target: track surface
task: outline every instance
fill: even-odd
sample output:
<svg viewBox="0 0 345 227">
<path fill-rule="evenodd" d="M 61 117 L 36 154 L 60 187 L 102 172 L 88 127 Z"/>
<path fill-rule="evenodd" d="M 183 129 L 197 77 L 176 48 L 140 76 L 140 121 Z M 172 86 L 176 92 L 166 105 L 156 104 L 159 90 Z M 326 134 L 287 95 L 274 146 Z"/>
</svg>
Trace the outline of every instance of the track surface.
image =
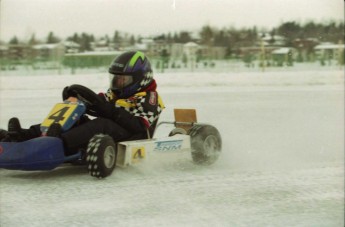
<svg viewBox="0 0 345 227">
<path fill-rule="evenodd" d="M 173 107 L 197 108 L 199 121 L 211 123 L 219 129 L 222 135 L 224 149 L 219 161 L 215 165 L 208 167 L 201 167 L 193 165 L 189 154 L 167 156 L 144 164 L 123 169 L 118 168 L 109 178 L 102 180 L 94 179 L 88 176 L 84 167 L 64 166 L 50 172 L 28 172 L 0 170 L 0 225 L 5 227 L 10 226 L 211 226 L 301 226 L 344 226 L 344 93 L 342 84 L 327 83 L 326 77 L 322 77 L 322 83 L 306 84 L 303 80 L 290 86 L 283 84 L 269 86 L 259 85 L 224 86 L 174 87 L 162 77 L 161 82 L 161 94 L 167 106 L 161 119 L 171 119 Z M 18 116 L 26 127 L 44 118 L 50 107 L 60 96 L 60 90 L 65 84 L 57 84 L 55 90 L 38 90 L 10 89 L 1 91 L 1 110 L 7 109 L 1 116 L 1 126 L 5 126 L 9 116 Z M 170 129 L 162 127 L 157 131 L 157 135 L 166 135 Z M 2 78 L 2 84 L 8 84 L 11 78 Z M 24 98 L 28 93 L 33 93 L 30 99 Z M 248 79 L 256 76 L 241 74 Z M 312 81 L 315 76 L 311 72 L 309 76 Z M 288 74 L 284 80 L 289 81 Z M 211 82 L 211 74 L 207 79 Z M 38 77 L 31 77 L 31 81 Z"/>
</svg>

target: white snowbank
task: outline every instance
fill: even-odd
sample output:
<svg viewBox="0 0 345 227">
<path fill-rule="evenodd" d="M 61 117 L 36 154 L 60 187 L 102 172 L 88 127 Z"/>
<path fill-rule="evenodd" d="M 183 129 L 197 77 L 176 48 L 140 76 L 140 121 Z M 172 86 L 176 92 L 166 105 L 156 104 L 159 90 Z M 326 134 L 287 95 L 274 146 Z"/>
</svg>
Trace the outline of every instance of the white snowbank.
<svg viewBox="0 0 345 227">
<path fill-rule="evenodd" d="M 155 75 L 159 88 L 165 88 L 170 87 L 174 88 L 181 87 L 214 87 L 231 86 L 235 87 L 248 86 L 281 86 L 304 85 L 340 85 L 344 84 L 344 70 L 319 71 L 315 70 L 307 71 L 292 71 L 270 72 L 242 72 L 236 73 L 232 72 L 226 73 L 192 73 L 156 73 Z M 108 77 L 107 73 L 101 73 L 74 75 L 54 75 L 20 76 L 12 75 L 7 77 L 5 73 L 0 78 L 0 90 L 3 91 L 16 89 L 25 90 L 58 89 L 71 84 L 79 84 L 84 85 L 96 91 L 102 91 L 106 89 L 108 85 Z"/>
</svg>

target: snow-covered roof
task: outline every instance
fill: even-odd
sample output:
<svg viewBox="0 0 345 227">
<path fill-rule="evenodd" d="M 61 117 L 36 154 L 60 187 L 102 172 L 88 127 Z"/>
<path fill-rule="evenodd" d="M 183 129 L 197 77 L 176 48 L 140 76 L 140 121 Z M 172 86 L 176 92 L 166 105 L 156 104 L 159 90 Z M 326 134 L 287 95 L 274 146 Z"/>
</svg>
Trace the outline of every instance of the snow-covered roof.
<svg viewBox="0 0 345 227">
<path fill-rule="evenodd" d="M 79 44 L 73 41 L 67 41 L 67 40 L 62 43 L 67 47 L 75 48 L 79 48 L 81 46 Z"/>
<path fill-rule="evenodd" d="M 136 45 L 135 43 L 135 49 L 142 50 L 147 50 L 148 48 L 148 44 L 146 43 L 140 43 L 142 44 L 137 43 Z"/>
<path fill-rule="evenodd" d="M 189 42 L 184 45 L 186 47 L 198 47 L 199 45 L 194 42 Z"/>
<path fill-rule="evenodd" d="M 322 43 L 322 44 L 315 46 L 316 51 L 317 50 L 328 49 L 344 49 L 345 45 L 343 44 L 326 43 Z"/>
<path fill-rule="evenodd" d="M 76 53 L 70 54 L 66 54 L 66 56 L 83 56 L 100 55 L 118 55 L 124 52 L 120 51 L 87 51 L 89 52 Z"/>
<path fill-rule="evenodd" d="M 278 35 L 274 35 L 272 36 L 271 34 L 267 33 L 259 33 L 259 36 L 263 38 L 260 39 L 267 41 L 269 41 L 273 39 L 277 41 L 279 40 L 282 41 L 286 39 L 285 37 Z"/>
<path fill-rule="evenodd" d="M 38 44 L 33 46 L 33 49 L 53 49 L 62 44 L 58 43 L 55 43 L 53 44 Z"/>
<path fill-rule="evenodd" d="M 290 52 L 291 48 L 283 47 L 285 48 L 280 48 L 273 51 L 272 50 L 272 54 L 288 54 Z"/>
<path fill-rule="evenodd" d="M 142 40 L 141 38 L 141 43 L 145 44 L 149 44 L 154 42 L 154 40 L 150 38 L 143 38 Z"/>
</svg>

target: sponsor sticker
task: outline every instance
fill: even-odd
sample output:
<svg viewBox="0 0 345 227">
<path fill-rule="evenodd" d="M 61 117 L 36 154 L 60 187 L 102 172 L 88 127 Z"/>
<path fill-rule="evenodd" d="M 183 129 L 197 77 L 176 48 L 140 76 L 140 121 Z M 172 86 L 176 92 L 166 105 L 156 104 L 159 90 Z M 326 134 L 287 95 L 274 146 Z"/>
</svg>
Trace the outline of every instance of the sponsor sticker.
<svg viewBox="0 0 345 227">
<path fill-rule="evenodd" d="M 156 105 L 157 101 L 157 96 L 156 92 L 150 92 L 149 104 L 150 103 L 152 105 Z"/>
<path fill-rule="evenodd" d="M 155 143 L 155 146 L 154 151 L 165 152 L 169 151 L 173 151 L 180 150 L 182 147 L 182 140 L 173 140 L 171 141 L 159 141 Z"/>
<path fill-rule="evenodd" d="M 124 67 L 124 64 L 119 63 L 115 62 L 114 61 L 113 65 L 119 67 Z"/>
</svg>

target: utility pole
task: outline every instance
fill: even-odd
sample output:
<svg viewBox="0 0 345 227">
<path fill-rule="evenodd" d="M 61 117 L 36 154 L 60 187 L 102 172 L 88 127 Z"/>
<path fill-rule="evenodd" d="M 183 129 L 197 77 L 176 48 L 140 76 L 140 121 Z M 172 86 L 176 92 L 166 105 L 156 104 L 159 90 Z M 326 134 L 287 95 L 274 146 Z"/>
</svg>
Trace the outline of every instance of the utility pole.
<svg viewBox="0 0 345 227">
<path fill-rule="evenodd" d="M 265 70 L 266 63 L 265 60 L 266 62 L 265 51 L 265 47 L 263 39 L 261 37 L 261 62 L 262 72 L 266 71 Z"/>
</svg>

